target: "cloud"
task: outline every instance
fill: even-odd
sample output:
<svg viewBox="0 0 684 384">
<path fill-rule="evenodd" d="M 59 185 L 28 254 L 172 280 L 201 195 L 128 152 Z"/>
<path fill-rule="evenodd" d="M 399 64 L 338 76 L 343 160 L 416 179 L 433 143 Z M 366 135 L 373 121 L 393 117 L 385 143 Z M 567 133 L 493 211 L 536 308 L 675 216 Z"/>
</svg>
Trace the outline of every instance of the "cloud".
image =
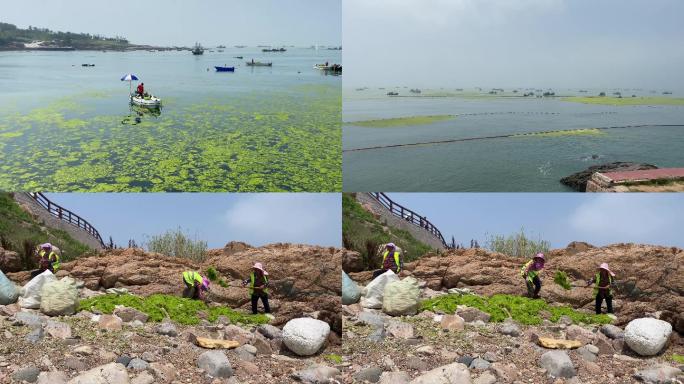
<svg viewBox="0 0 684 384">
<path fill-rule="evenodd" d="M 341 200 L 338 194 L 280 193 L 245 194 L 231 207 L 223 214 L 223 220 L 227 226 L 228 236 L 232 239 L 245 241 L 253 245 L 260 245 L 277 242 L 303 243 L 327 246 L 341 246 Z"/>
<path fill-rule="evenodd" d="M 632 242 L 655 243 L 676 237 L 676 231 L 680 230 L 683 221 L 673 208 L 682 204 L 673 204 L 672 200 L 661 195 L 645 194 L 641 195 L 615 194 L 605 194 L 594 198 L 580 204 L 569 218 L 570 226 L 585 239 L 599 243 Z"/>
</svg>

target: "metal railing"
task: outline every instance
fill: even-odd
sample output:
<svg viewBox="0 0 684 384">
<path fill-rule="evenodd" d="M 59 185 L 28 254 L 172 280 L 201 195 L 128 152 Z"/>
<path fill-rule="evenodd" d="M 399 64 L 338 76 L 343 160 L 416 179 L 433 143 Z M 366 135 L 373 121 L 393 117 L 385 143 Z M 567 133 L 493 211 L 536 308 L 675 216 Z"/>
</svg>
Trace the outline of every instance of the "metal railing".
<svg viewBox="0 0 684 384">
<path fill-rule="evenodd" d="M 107 248 L 99 232 L 87 221 L 73 212 L 49 200 L 43 193 L 36 192 L 25 193 L 49 212 L 53 216 L 72 225 L 85 231 L 96 239 L 103 248 Z"/>
<path fill-rule="evenodd" d="M 419 215 L 418 213 L 399 204 L 390 199 L 385 193 L 379 192 L 370 192 L 369 194 L 382 205 L 388 209 L 392 214 L 402 219 L 427 231 L 437 238 L 442 243 L 445 248 L 451 248 L 450 244 L 447 244 L 441 232 L 424 216 Z"/>
</svg>

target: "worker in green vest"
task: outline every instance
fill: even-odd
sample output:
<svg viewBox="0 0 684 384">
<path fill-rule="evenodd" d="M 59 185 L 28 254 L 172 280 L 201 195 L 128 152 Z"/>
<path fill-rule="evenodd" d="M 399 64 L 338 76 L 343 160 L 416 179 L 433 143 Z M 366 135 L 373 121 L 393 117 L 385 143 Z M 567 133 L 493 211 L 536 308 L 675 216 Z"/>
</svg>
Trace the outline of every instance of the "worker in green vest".
<svg viewBox="0 0 684 384">
<path fill-rule="evenodd" d="M 249 278 L 243 281 L 241 285 L 245 286 L 249 284 L 249 292 L 251 299 L 252 314 L 258 314 L 257 307 L 259 299 L 261 299 L 265 313 L 271 313 L 268 298 L 268 271 L 267 273 L 260 262 L 256 262 L 252 268 Z"/>
<path fill-rule="evenodd" d="M 599 267 L 594 277 L 587 281 L 587 287 L 594 283 L 595 307 L 595 314 L 601 314 L 601 308 L 604 299 L 606 301 L 607 309 L 607 313 L 613 313 L 611 288 L 615 274 L 610 270 L 607 263 L 602 263 Z"/>
<path fill-rule="evenodd" d="M 204 299 L 204 292 L 209 291 L 210 287 L 210 281 L 205 277 L 201 276 L 198 272 L 194 271 L 186 271 L 182 273 L 183 281 L 185 285 L 185 288 L 182 295 L 185 298 L 189 298 L 197 300 Z"/>
<path fill-rule="evenodd" d="M 39 259 L 39 269 L 31 272 L 31 277 L 34 277 L 47 270 L 50 270 L 54 274 L 57 272 L 61 265 L 61 258 L 58 252 L 56 252 L 54 247 L 49 243 L 44 243 L 36 248 L 36 252 Z"/>
<path fill-rule="evenodd" d="M 521 268 L 521 277 L 525 279 L 527 290 L 527 296 L 531 298 L 539 298 L 539 292 L 540 292 L 542 283 L 539 275 L 545 264 L 545 258 L 543 253 L 539 252 Z"/>
<path fill-rule="evenodd" d="M 394 243 L 387 243 L 384 251 L 382 255 L 382 269 L 376 270 L 373 274 L 373 279 L 380 275 L 388 271 L 388 270 L 392 270 L 395 274 L 399 274 L 402 268 L 403 264 L 401 254 Z"/>
</svg>

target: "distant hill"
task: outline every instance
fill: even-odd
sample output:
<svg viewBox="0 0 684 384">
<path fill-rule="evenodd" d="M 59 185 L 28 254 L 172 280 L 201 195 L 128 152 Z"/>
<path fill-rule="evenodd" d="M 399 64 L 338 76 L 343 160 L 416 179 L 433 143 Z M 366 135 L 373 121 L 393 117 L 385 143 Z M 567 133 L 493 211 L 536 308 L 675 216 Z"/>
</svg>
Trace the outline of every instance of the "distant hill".
<svg viewBox="0 0 684 384">
<path fill-rule="evenodd" d="M 93 35 L 85 33 L 79 33 L 52 31 L 45 28 L 39 28 L 31 26 L 27 29 L 22 29 L 12 24 L 0 22 L 0 50 L 4 50 L 43 49 L 47 50 L 54 49 L 64 49 L 69 48 L 79 50 L 123 50 L 141 48 L 146 46 L 131 45 L 125 37 L 106 37 L 98 35 Z"/>
</svg>

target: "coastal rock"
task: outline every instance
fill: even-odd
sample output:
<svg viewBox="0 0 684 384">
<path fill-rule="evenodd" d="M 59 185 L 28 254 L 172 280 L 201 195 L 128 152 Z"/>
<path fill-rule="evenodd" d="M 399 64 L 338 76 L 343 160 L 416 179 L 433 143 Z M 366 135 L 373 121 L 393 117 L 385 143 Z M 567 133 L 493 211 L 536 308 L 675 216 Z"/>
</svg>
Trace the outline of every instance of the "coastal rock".
<svg viewBox="0 0 684 384">
<path fill-rule="evenodd" d="M 575 376 L 576 372 L 572 362 L 568 355 L 565 351 L 556 350 L 554 351 L 546 352 L 541 357 L 540 366 L 545 369 L 550 376 L 557 377 L 570 378 Z"/>
<path fill-rule="evenodd" d="M 469 370 L 465 365 L 458 363 L 453 363 L 448 365 L 442 366 L 429 371 L 410 381 L 410 384 L 471 384 L 471 379 Z"/>
<path fill-rule="evenodd" d="M 290 320 L 283 328 L 282 335 L 284 344 L 293 352 L 301 356 L 305 356 L 312 355 L 319 351 L 325 342 L 330 332 L 330 326 L 325 322 L 310 318 L 299 318 Z"/>
<path fill-rule="evenodd" d="M 128 373 L 123 365 L 116 363 L 110 363 L 105 365 L 99 366 L 83 373 L 68 381 L 68 384 L 130 384 Z"/>
<path fill-rule="evenodd" d="M 625 328 L 625 332 L 624 336 L 625 342 L 633 351 L 643 356 L 653 356 L 660 352 L 666 344 L 672 332 L 672 327 L 670 323 L 661 320 L 650 318 L 640 318 L 631 321 Z"/>
<path fill-rule="evenodd" d="M 200 368 L 212 377 L 227 378 L 233 376 L 233 371 L 230 363 L 224 352 L 219 351 L 209 351 L 201 354 L 198 359 L 197 362 L 198 367 Z"/>
<path fill-rule="evenodd" d="M 614 162 L 606 164 L 592 166 L 584 170 L 563 178 L 559 181 L 564 185 L 568 186 L 577 191 L 582 192 L 586 192 L 586 186 L 588 181 L 595 172 L 608 172 L 625 171 L 642 170 L 657 169 L 658 167 L 654 165 L 642 163 L 624 162 Z"/>
</svg>

